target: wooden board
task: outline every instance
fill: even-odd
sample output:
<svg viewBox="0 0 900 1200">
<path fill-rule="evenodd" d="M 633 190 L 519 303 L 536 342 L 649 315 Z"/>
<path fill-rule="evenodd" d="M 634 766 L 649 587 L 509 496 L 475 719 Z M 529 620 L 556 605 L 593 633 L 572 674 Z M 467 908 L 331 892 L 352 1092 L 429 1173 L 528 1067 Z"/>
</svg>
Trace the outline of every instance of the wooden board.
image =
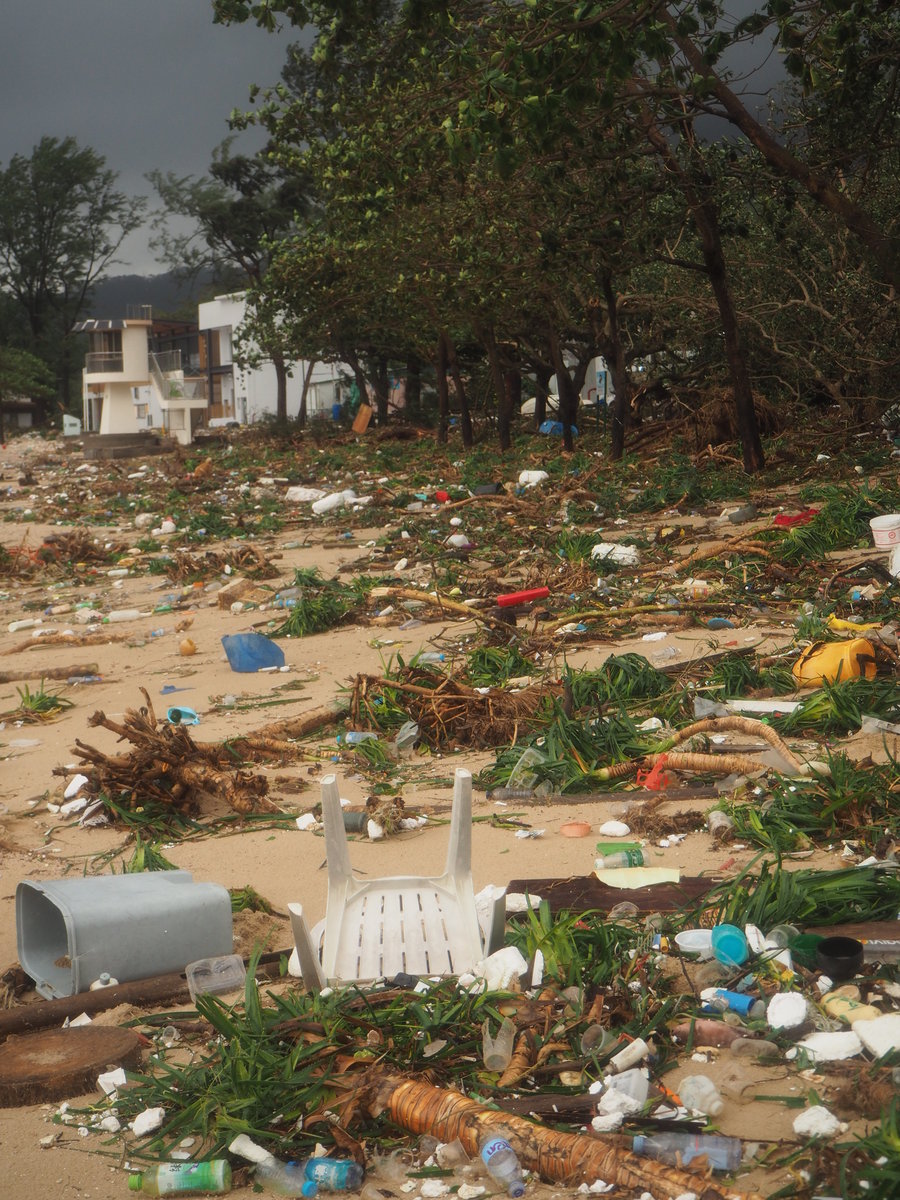
<svg viewBox="0 0 900 1200">
<path fill-rule="evenodd" d="M 113 1068 L 139 1066 L 142 1041 L 134 1031 L 111 1026 L 95 1026 L 91 1025 L 45 1031 L 8 1039 L 0 1048 L 0 1106 L 19 1106 L 96 1091 L 98 1074 Z"/>
<path fill-rule="evenodd" d="M 373 413 L 372 407 L 367 404 L 363 403 L 359 408 L 351 427 L 353 432 L 357 434 L 361 434 L 365 432 L 371 420 Z"/>
<path fill-rule="evenodd" d="M 658 884 L 638 889 L 617 889 L 602 883 L 592 875 L 580 877 L 512 880 L 506 889 L 510 893 L 528 893 L 545 899 L 552 911 L 586 912 L 591 911 L 609 912 L 614 906 L 625 901 L 635 904 L 641 912 L 670 912 L 692 907 L 715 887 L 719 881 L 709 877 L 685 877 L 677 883 Z"/>
</svg>

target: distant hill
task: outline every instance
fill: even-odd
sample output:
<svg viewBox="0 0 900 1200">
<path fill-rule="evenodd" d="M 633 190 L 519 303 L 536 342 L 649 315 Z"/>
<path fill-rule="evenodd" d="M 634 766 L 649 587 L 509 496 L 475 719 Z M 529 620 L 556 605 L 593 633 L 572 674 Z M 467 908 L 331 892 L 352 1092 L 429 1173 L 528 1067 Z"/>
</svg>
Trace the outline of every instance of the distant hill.
<svg viewBox="0 0 900 1200">
<path fill-rule="evenodd" d="M 90 318 L 107 319 L 124 317 L 129 308 L 139 305 L 151 305 L 155 316 L 175 316 L 187 320 L 197 320 L 197 303 L 211 297 L 214 291 L 208 274 L 202 275 L 191 284 L 186 284 L 168 272 L 151 276 L 125 275 L 111 277 L 98 284 L 85 315 Z"/>
</svg>

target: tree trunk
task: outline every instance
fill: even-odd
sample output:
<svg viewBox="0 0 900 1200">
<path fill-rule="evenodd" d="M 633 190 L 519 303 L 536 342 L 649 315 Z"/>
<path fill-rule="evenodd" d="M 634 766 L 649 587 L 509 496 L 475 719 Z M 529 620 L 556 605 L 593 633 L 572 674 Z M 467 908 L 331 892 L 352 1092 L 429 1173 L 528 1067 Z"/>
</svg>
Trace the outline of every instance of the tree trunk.
<svg viewBox="0 0 900 1200">
<path fill-rule="evenodd" d="M 552 361 L 555 369 L 559 396 L 559 418 L 563 427 L 563 447 L 566 452 L 572 452 L 574 448 L 573 428 L 576 422 L 579 396 L 565 363 L 558 337 L 555 332 L 551 332 L 549 341 Z"/>
<path fill-rule="evenodd" d="M 497 402 L 498 422 L 498 431 L 500 450 L 505 451 L 511 448 L 511 421 L 508 407 L 504 374 L 500 361 L 499 355 L 492 329 L 481 336 L 487 351 L 493 384 Z"/>
<path fill-rule="evenodd" d="M 460 420 L 462 443 L 465 448 L 471 448 L 474 442 L 470 408 L 467 394 L 461 374 L 457 355 L 452 340 L 446 334 L 446 345 L 449 368 L 460 407 Z"/>
<path fill-rule="evenodd" d="M 271 357 L 276 377 L 276 419 L 279 424 L 283 425 L 287 423 L 287 366 L 284 356 L 279 352 L 273 352 Z"/>
<path fill-rule="evenodd" d="M 631 382 L 626 367 L 625 356 L 618 319 L 617 298 L 609 276 L 603 276 L 603 287 L 607 310 L 609 333 L 608 361 L 613 378 L 615 397 L 612 409 L 610 454 L 613 461 L 622 460 L 625 448 L 625 432 L 627 427 L 631 398 Z"/>
<path fill-rule="evenodd" d="M 306 363 L 306 368 L 304 372 L 302 388 L 297 418 L 297 422 L 300 428 L 304 428 L 307 421 L 307 410 L 308 394 L 312 375 L 315 365 L 315 361 L 311 360 Z"/>
<path fill-rule="evenodd" d="M 709 190 L 709 183 L 701 167 L 696 181 L 680 162 L 657 124 L 646 110 L 642 121 L 648 138 L 677 182 L 687 202 L 701 245 L 704 263 L 719 311 L 733 393 L 733 400 L 739 436 L 741 441 L 744 470 L 753 474 L 763 469 L 765 462 L 754 406 L 749 368 L 731 292 L 720 234 L 716 206 Z M 692 129 L 680 126 L 678 132 L 696 158 Z"/>
<path fill-rule="evenodd" d="M 421 419 L 422 414 L 421 393 L 421 362 L 417 355 L 410 355 L 407 362 L 405 394 L 405 408 L 407 417 L 413 420 Z"/>
<path fill-rule="evenodd" d="M 522 400 L 522 378 L 519 369 L 506 371 L 504 378 L 505 401 L 509 415 L 511 425 L 520 411 Z"/>
<path fill-rule="evenodd" d="M 447 375 L 448 365 L 448 353 L 447 349 L 448 339 L 446 332 L 442 329 L 438 339 L 436 354 L 436 383 L 438 395 L 438 431 L 437 438 L 438 444 L 446 444 L 448 439 L 449 413 L 449 391 Z"/>
<path fill-rule="evenodd" d="M 536 429 L 547 419 L 547 401 L 549 393 L 549 382 L 553 372 L 552 368 L 543 363 L 535 367 L 535 400 L 534 423 Z"/>
</svg>

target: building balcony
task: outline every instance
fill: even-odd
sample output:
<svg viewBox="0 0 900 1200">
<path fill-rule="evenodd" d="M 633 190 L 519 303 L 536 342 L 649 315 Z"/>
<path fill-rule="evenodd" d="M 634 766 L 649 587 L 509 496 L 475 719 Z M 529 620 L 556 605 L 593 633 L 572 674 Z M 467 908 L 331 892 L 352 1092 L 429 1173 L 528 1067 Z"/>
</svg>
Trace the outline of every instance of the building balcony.
<svg viewBox="0 0 900 1200">
<path fill-rule="evenodd" d="M 122 352 L 107 351 L 101 352 L 88 352 L 85 357 L 85 374 L 90 375 L 102 375 L 122 373 L 124 369 L 124 356 Z"/>
</svg>

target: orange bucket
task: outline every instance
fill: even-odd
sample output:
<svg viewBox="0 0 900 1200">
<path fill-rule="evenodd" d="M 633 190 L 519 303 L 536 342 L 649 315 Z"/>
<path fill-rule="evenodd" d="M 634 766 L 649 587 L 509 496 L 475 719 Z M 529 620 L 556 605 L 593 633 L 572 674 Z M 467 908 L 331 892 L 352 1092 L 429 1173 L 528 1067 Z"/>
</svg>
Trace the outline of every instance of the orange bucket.
<svg viewBox="0 0 900 1200">
<path fill-rule="evenodd" d="M 797 683 L 805 685 L 820 685 L 824 682 L 831 683 L 861 677 L 872 679 L 876 676 L 876 660 L 873 646 L 867 639 L 858 638 L 839 642 L 816 642 L 806 649 L 792 667 L 792 673 Z"/>
</svg>

